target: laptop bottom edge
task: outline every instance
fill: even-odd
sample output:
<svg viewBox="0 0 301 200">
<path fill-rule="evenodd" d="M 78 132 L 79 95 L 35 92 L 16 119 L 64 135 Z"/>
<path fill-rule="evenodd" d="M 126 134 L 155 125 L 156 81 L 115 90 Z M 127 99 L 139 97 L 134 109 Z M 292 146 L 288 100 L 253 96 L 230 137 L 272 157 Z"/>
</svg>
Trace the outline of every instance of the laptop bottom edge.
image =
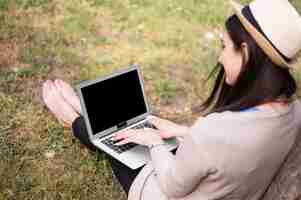
<svg viewBox="0 0 301 200">
<path fill-rule="evenodd" d="M 120 154 L 116 152 L 101 142 L 101 140 L 95 140 L 91 142 L 97 147 L 103 151 L 121 162 L 127 166 L 132 169 L 136 169 L 144 165 L 151 160 L 151 158 L 149 150 L 146 146 L 138 145 Z M 169 151 L 175 150 L 173 149 L 177 148 L 178 144 L 175 138 L 170 139 L 166 140 L 165 139 L 166 147 Z"/>
</svg>

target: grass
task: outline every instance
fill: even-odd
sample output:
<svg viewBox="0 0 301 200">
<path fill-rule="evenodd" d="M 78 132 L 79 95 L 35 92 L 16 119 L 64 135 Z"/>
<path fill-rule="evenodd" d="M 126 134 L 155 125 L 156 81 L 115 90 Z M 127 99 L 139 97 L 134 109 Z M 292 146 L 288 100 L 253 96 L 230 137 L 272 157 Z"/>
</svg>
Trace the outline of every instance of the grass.
<svg viewBox="0 0 301 200">
<path fill-rule="evenodd" d="M 41 84 L 47 79 L 61 78 L 73 85 L 81 81 L 108 74 L 115 70 L 134 63 L 141 65 L 148 100 L 157 115 L 180 123 L 191 124 L 195 117 L 191 113 L 191 108 L 201 102 L 208 93 L 211 84 L 203 86 L 203 81 L 216 62 L 219 50 L 218 34 L 223 28 L 223 22 L 231 12 L 224 0 L 167 0 L 163 1 L 139 0 L 83 0 L 79 1 L 41 0 L 0 0 L 0 148 L 0 199 L 101 199 L 106 200 L 126 198 L 120 186 L 113 177 L 111 169 L 103 154 L 93 154 L 81 147 L 78 141 L 73 138 L 70 130 L 62 127 L 44 106 L 41 97 Z M 300 75 L 296 74 L 298 80 Z"/>
</svg>

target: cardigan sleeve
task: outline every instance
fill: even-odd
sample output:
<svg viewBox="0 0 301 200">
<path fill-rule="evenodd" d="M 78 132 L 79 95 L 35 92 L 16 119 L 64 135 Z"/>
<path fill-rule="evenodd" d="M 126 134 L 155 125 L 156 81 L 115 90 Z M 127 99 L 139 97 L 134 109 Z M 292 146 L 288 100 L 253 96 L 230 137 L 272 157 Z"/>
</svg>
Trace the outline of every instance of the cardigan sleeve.
<svg viewBox="0 0 301 200">
<path fill-rule="evenodd" d="M 208 153 L 206 152 L 205 147 L 200 147 L 199 142 L 195 142 L 195 137 L 192 136 L 192 133 L 188 133 L 180 144 L 175 155 L 168 151 L 165 146 L 158 146 L 150 150 L 153 165 L 157 176 L 157 180 L 163 192 L 170 198 L 180 198 L 185 196 L 193 191 L 199 183 L 215 170 L 213 166 L 211 165 Z"/>
</svg>

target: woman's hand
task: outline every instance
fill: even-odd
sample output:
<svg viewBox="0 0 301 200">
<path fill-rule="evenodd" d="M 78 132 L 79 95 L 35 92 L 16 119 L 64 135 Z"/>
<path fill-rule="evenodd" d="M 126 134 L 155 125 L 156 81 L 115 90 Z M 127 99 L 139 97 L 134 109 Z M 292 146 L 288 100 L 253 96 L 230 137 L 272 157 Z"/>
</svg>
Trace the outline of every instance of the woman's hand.
<svg viewBox="0 0 301 200">
<path fill-rule="evenodd" d="M 168 120 L 164 119 L 152 115 L 148 117 L 148 121 L 157 127 L 159 131 L 160 136 L 165 139 L 175 137 L 183 137 L 185 136 L 188 130 L 188 127 L 180 125 L 179 125 Z"/>
<path fill-rule="evenodd" d="M 145 128 L 143 129 L 129 129 L 121 131 L 120 131 L 114 135 L 112 140 L 116 141 L 118 140 L 122 140 L 114 144 L 117 145 L 121 145 L 126 144 L 131 142 L 134 143 L 146 146 L 150 147 L 149 146 L 152 144 L 160 144 L 164 143 L 164 142 L 161 137 L 158 130 L 153 129 L 149 128 Z"/>
</svg>

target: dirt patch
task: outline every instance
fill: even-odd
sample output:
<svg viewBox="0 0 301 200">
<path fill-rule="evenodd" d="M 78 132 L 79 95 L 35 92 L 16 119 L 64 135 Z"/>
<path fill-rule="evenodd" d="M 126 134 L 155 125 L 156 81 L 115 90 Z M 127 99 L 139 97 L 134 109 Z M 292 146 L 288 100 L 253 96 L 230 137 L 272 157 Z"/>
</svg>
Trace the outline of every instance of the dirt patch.
<svg viewBox="0 0 301 200">
<path fill-rule="evenodd" d="M 17 46 L 16 42 L 2 41 L 0 41 L 0 70 L 3 71 L 16 71 L 21 68 L 29 67 L 29 65 L 21 63 L 18 60 L 20 51 L 18 46 Z"/>
<path fill-rule="evenodd" d="M 3 42 L 1 43 L 0 44 L 0 69 L 5 68 L 12 65 L 16 64 L 18 56 L 18 51 L 19 53 L 18 46 L 17 48 L 16 44 L 7 42 Z"/>
<path fill-rule="evenodd" d="M 182 65 L 172 64 L 174 65 L 169 65 L 165 68 L 165 72 L 168 79 L 174 80 L 177 84 L 177 91 L 175 96 L 169 99 L 169 104 L 160 103 L 156 109 L 156 113 L 160 116 L 171 120 L 180 124 L 191 125 L 201 114 L 196 114 L 192 112 L 192 109 L 199 100 L 198 94 L 195 94 L 195 89 L 196 85 L 200 84 L 202 78 L 191 69 L 191 66 L 187 65 Z"/>
<path fill-rule="evenodd" d="M 173 64 L 175 65 L 168 65 L 167 68 L 167 72 L 168 76 L 177 82 L 181 83 L 184 82 L 191 82 L 191 80 L 195 74 L 194 73 L 191 68 L 191 66 L 183 65 L 179 65 Z"/>
</svg>

